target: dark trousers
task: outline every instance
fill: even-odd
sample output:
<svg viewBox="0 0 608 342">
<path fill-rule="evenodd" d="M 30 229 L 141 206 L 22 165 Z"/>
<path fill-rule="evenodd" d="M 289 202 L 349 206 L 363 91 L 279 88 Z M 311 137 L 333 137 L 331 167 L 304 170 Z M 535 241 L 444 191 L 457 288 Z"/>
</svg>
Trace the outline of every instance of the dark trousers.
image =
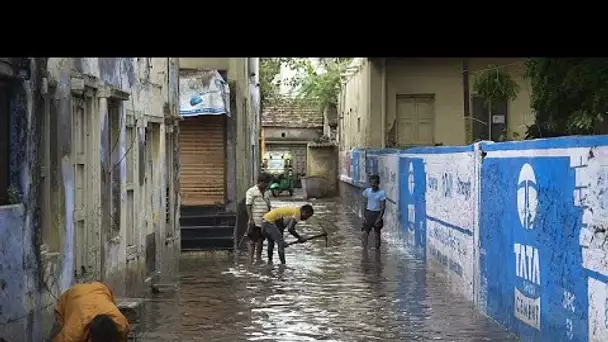
<svg viewBox="0 0 608 342">
<path fill-rule="evenodd" d="M 248 226 L 247 235 L 250 241 L 257 243 L 263 241 L 263 236 L 261 231 L 261 227 L 256 226 L 255 224 L 252 224 Z"/>
<path fill-rule="evenodd" d="M 364 213 L 364 218 L 362 226 L 362 231 L 367 232 L 369 233 L 372 229 L 372 228 L 379 233 L 379 232 L 383 227 L 383 221 L 382 217 L 376 225 L 376 222 L 380 215 L 380 211 L 371 211 L 366 209 Z"/>
<path fill-rule="evenodd" d="M 267 249 L 268 253 L 268 259 L 270 263 L 273 258 L 274 245 L 277 244 L 279 257 L 282 264 L 285 264 L 285 243 L 283 235 L 285 228 L 282 219 L 281 219 L 273 223 L 264 221 L 262 225 L 262 232 L 267 240 L 268 241 L 268 245 Z"/>
</svg>

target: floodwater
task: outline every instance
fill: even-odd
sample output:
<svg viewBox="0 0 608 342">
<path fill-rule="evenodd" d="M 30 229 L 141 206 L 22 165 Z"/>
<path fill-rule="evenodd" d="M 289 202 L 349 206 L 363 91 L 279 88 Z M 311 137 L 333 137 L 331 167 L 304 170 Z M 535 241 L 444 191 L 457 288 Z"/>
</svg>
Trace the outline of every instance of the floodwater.
<svg viewBox="0 0 608 342">
<path fill-rule="evenodd" d="M 335 202 L 315 202 L 315 216 L 307 224 L 298 224 L 298 231 L 308 236 L 321 232 L 321 224 L 330 234 L 328 247 L 322 239 L 288 247 L 286 255 L 287 265 L 248 265 L 245 255 L 237 263 L 232 255 L 221 253 L 190 254 L 182 256 L 178 291 L 161 293 L 147 299 L 142 308 L 137 326 L 137 341 L 153 342 L 162 341 L 359 341 L 515 341 L 516 339 L 491 320 L 479 314 L 468 300 L 450 291 L 444 277 L 404 248 L 399 248 L 399 241 L 387 239 L 379 251 L 370 246 L 369 253 L 364 253 L 360 245 L 358 219 Z M 276 202 L 277 206 L 303 204 L 295 202 Z M 286 233 L 287 242 L 294 239 Z"/>
</svg>

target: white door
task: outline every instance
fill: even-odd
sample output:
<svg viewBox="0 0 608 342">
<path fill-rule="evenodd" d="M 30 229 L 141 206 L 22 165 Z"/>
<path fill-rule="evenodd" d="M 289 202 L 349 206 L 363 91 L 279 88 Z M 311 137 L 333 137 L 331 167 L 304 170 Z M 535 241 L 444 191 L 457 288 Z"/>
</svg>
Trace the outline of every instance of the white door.
<svg viewBox="0 0 608 342">
<path fill-rule="evenodd" d="M 397 115 L 397 125 L 398 145 L 402 147 L 409 146 L 421 146 L 434 145 L 434 95 L 397 95 L 396 103 Z"/>
</svg>

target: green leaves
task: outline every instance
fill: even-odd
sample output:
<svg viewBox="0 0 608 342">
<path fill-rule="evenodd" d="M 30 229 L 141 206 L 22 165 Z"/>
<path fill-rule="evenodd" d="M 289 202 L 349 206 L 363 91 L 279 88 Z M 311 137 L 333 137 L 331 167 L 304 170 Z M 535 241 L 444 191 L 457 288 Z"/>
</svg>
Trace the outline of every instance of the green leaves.
<svg viewBox="0 0 608 342">
<path fill-rule="evenodd" d="M 279 92 L 280 84 L 276 78 L 280 74 L 281 66 L 283 62 L 281 58 L 260 58 L 259 78 L 260 88 L 260 93 L 262 105 L 266 104 L 268 100 L 276 96 Z"/>
<path fill-rule="evenodd" d="M 536 124 L 528 130 L 528 137 L 541 137 L 583 134 L 596 134 L 605 133 L 605 121 L 608 110 L 608 59 L 604 58 L 532 58 L 526 62 L 526 77 L 530 80 L 531 88 L 531 106 L 536 112 Z"/>
<path fill-rule="evenodd" d="M 309 59 L 300 70 L 302 71 L 302 75 L 298 81 L 299 88 L 297 94 L 299 98 L 318 100 L 322 111 L 329 107 L 337 105 L 339 95 L 341 88 L 341 75 L 352 58 L 317 58 L 318 66 L 316 69 Z"/>
<path fill-rule="evenodd" d="M 515 100 L 520 89 L 520 86 L 513 80 L 508 72 L 502 68 L 493 65 L 490 69 L 482 71 L 475 79 L 473 89 L 481 96 L 485 98 L 486 103 L 493 102 L 500 100 Z"/>
<path fill-rule="evenodd" d="M 353 58 L 318 58 L 314 59 L 314 65 L 312 58 L 260 58 L 260 83 L 262 98 L 262 104 L 266 105 L 280 101 L 288 101 L 279 93 L 281 82 L 293 89 L 295 97 L 292 100 L 296 102 L 308 101 L 313 101 L 318 102 L 322 110 L 337 104 L 338 96 L 341 89 L 341 74 Z M 295 75 L 289 79 L 279 80 L 276 79 L 281 70 L 281 66 L 285 66 L 295 71 Z"/>
</svg>

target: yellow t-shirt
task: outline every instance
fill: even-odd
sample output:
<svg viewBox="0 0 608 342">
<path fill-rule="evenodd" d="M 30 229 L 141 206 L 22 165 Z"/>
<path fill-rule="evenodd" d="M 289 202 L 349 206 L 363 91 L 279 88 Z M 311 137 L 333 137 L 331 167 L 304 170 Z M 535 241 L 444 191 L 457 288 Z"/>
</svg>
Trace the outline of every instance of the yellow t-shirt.
<svg viewBox="0 0 608 342">
<path fill-rule="evenodd" d="M 296 207 L 280 207 L 270 211 L 263 216 L 264 221 L 274 223 L 280 219 L 289 218 L 293 218 L 297 222 L 299 222 L 301 217 L 300 208 Z"/>
</svg>

